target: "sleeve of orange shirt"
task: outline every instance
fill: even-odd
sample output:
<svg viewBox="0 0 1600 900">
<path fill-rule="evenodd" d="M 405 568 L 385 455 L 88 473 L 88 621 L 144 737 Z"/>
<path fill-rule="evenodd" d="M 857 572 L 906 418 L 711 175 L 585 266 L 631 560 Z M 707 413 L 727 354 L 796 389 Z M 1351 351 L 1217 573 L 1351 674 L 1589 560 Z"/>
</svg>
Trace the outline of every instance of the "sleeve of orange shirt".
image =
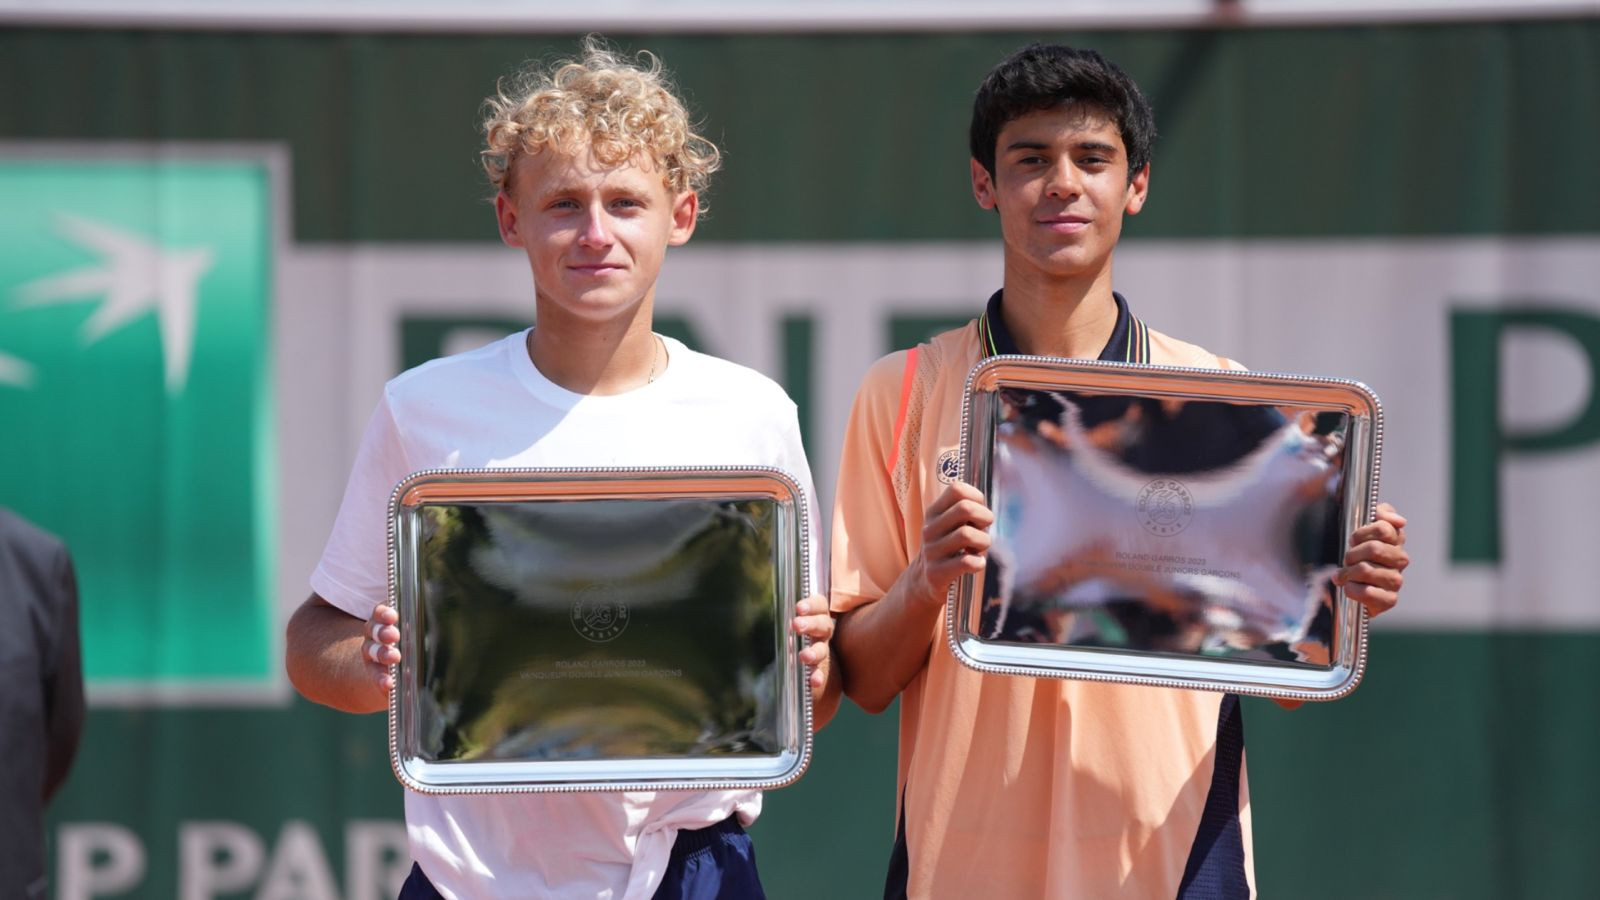
<svg viewBox="0 0 1600 900">
<path fill-rule="evenodd" d="M 840 615 L 884 596 L 909 564 L 904 522 L 894 486 L 894 475 L 905 396 L 909 393 L 908 364 L 910 350 L 883 357 L 869 369 L 855 399 L 844 440 L 839 469 L 832 526 L 832 574 L 830 599 L 832 611 Z"/>
</svg>

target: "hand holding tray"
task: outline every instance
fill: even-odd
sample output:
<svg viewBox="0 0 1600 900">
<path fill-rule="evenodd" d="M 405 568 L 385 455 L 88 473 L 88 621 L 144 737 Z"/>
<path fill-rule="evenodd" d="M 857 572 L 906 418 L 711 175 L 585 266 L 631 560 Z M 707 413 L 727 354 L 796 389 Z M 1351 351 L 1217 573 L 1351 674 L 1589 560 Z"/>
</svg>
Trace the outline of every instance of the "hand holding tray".
<svg viewBox="0 0 1600 900">
<path fill-rule="evenodd" d="M 983 491 L 996 516 L 987 571 L 961 580 L 947 608 L 949 646 L 962 662 L 986 672 L 1197 688 L 1305 700 L 1335 699 L 1355 689 L 1365 665 L 1366 612 L 1333 583 L 1353 530 L 1374 517 L 1382 428 L 1381 406 L 1373 392 L 1356 382 L 1308 377 L 1001 355 L 979 363 L 969 377 L 963 424 L 963 477 Z"/>
<path fill-rule="evenodd" d="M 391 504 L 391 586 L 402 635 L 390 711 L 390 751 L 396 775 L 408 787 L 426 793 L 739 788 L 774 788 L 797 780 L 810 760 L 810 691 L 790 627 L 797 602 L 807 595 L 807 500 L 795 479 L 777 469 L 758 468 L 439 470 L 415 474 L 396 487 Z"/>
</svg>

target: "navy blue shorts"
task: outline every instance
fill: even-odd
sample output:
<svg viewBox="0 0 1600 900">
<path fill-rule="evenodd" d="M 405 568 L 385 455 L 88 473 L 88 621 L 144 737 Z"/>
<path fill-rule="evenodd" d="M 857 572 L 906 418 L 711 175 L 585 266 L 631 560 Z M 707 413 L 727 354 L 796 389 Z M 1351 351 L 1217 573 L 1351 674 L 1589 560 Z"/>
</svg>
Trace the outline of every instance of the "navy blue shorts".
<svg viewBox="0 0 1600 900">
<path fill-rule="evenodd" d="M 662 882 L 653 900 L 765 900 L 756 866 L 753 843 L 734 815 L 722 822 L 702 829 L 679 831 Z M 441 896 L 415 863 L 401 891 L 398 900 L 442 900 Z"/>
</svg>

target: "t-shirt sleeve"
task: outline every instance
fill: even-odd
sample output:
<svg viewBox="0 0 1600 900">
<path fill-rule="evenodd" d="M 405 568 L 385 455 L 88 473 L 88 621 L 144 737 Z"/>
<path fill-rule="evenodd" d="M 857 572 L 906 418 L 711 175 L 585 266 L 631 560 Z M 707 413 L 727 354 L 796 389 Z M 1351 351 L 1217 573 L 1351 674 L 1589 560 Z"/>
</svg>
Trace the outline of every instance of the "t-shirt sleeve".
<svg viewBox="0 0 1600 900">
<path fill-rule="evenodd" d="M 773 464 L 794 476 L 799 483 L 806 499 L 808 546 L 807 582 L 811 592 L 827 595 L 826 546 L 823 542 L 824 534 L 820 526 L 820 516 L 814 484 L 800 430 L 797 411 L 791 400 L 788 404 L 786 419 L 782 427 L 781 442 L 778 449 L 778 457 Z"/>
<path fill-rule="evenodd" d="M 853 405 L 841 453 L 832 528 L 831 607 L 838 614 L 882 598 L 909 564 L 903 517 L 894 484 L 899 420 L 908 354 L 900 351 L 882 358 L 869 369 Z"/>
<path fill-rule="evenodd" d="M 311 588 L 332 605 L 356 617 L 366 620 L 376 605 L 388 597 L 388 507 L 393 488 L 411 472 L 386 391 L 370 419 L 357 452 L 333 530 L 311 578 Z"/>
</svg>

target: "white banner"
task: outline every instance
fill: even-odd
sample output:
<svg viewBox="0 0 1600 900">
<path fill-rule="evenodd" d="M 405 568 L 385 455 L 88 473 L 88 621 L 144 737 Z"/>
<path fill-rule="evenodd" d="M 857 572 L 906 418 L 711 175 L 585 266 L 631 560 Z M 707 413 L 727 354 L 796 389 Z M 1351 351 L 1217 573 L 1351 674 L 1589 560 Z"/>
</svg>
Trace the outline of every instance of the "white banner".
<svg viewBox="0 0 1600 900">
<path fill-rule="evenodd" d="M 1117 287 L 1151 326 L 1262 369 L 1363 380 L 1380 394 L 1387 412 L 1381 492 L 1408 516 L 1413 560 L 1402 605 L 1379 626 L 1440 629 L 1600 627 L 1600 609 L 1588 567 L 1600 538 L 1600 443 L 1588 439 L 1600 416 L 1594 391 L 1600 330 L 1600 238 L 1129 242 L 1118 251 Z M 368 246 L 295 248 L 281 261 L 276 342 L 283 497 L 280 582 L 296 603 L 332 521 L 356 441 L 384 381 L 397 370 L 402 323 L 409 318 L 532 319 L 531 279 L 523 256 L 498 246 Z M 686 318 L 707 350 L 777 376 L 797 363 L 784 358 L 782 331 L 786 316 L 811 318 L 812 358 L 798 362 L 814 386 L 810 451 L 819 489 L 828 504 L 845 419 L 862 372 L 888 348 L 895 316 L 971 317 L 1001 281 L 998 241 L 960 244 L 694 245 L 670 252 L 658 291 L 657 313 Z M 1499 488 L 1499 516 L 1490 495 L 1452 496 L 1458 472 Z M 1483 537 L 1497 527 L 1499 550 L 1485 554 Z M 450 350 L 484 337 L 464 328 Z M 1499 378 L 1483 382 L 1498 357 Z"/>
</svg>

